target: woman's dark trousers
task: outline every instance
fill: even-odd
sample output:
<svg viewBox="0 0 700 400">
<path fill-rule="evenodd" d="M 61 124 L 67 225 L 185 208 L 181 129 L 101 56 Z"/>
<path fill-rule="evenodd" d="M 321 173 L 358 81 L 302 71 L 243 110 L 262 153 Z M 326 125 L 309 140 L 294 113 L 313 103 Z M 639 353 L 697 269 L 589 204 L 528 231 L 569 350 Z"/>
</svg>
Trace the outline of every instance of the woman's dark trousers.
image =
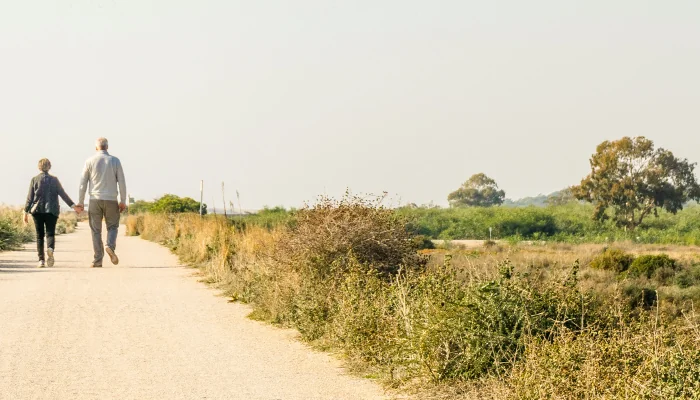
<svg viewBox="0 0 700 400">
<path fill-rule="evenodd" d="M 47 248 L 55 249 L 55 234 L 58 217 L 49 213 L 41 213 L 32 215 L 35 224 L 37 241 L 37 249 L 40 262 L 45 260 L 44 237 L 46 237 L 46 242 Z"/>
</svg>

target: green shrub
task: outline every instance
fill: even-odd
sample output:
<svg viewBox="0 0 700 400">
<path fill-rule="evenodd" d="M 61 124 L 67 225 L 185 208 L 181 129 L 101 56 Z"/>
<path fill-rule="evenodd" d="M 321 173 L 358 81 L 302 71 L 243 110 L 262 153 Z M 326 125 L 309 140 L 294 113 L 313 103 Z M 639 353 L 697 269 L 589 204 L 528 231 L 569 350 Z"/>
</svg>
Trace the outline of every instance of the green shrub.
<svg viewBox="0 0 700 400">
<path fill-rule="evenodd" d="M 676 261 L 665 254 L 661 254 L 659 255 L 644 255 L 640 256 L 633 261 L 629 267 L 628 275 L 632 277 L 642 277 L 651 278 L 658 269 L 667 269 L 676 270 Z"/>
<path fill-rule="evenodd" d="M 435 244 L 433 243 L 431 239 L 424 235 L 416 235 L 412 240 L 416 248 L 421 250 L 426 249 L 435 249 Z"/>
<path fill-rule="evenodd" d="M 700 265 L 694 265 L 689 268 L 680 271 L 675 275 L 674 280 L 675 284 L 679 286 L 682 289 L 688 288 L 695 285 L 700 282 Z"/>
<path fill-rule="evenodd" d="M 606 249 L 604 252 L 596 257 L 590 262 L 590 266 L 595 269 L 608 270 L 620 273 L 625 271 L 630 267 L 634 260 L 634 256 L 618 249 Z"/>
<path fill-rule="evenodd" d="M 178 196 L 170 194 L 166 194 L 152 202 L 148 202 L 140 200 L 136 202 L 129 207 L 129 212 L 133 214 L 152 212 L 155 213 L 200 213 L 200 203 L 193 199 L 188 197 L 182 198 Z M 207 214 L 207 205 L 203 203 L 202 210 L 202 214 Z"/>
<path fill-rule="evenodd" d="M 522 362 L 515 366 L 510 381 L 513 393 L 509 396 L 482 397 L 492 399 L 597 399 L 601 400 L 616 399 L 700 399 L 700 352 L 694 335 L 683 335 L 681 330 L 696 329 L 694 320 L 675 329 L 659 328 L 660 323 L 655 317 L 642 321 L 625 323 L 615 330 L 603 333 L 598 330 L 585 331 L 579 334 L 565 331 L 560 332 L 551 340 L 534 341 L 528 346 Z"/>
<path fill-rule="evenodd" d="M 4 219 L 0 219 L 0 251 L 15 248 L 22 243 L 22 237 L 19 232 L 18 228 L 9 221 Z"/>
<path fill-rule="evenodd" d="M 33 225 L 30 220 L 29 224 L 25 225 L 21 222 L 22 216 L 22 211 L 14 209 L 4 208 L 0 208 L 0 251 L 7 250 L 16 249 L 23 243 L 31 241 L 33 237 Z"/>
<path fill-rule="evenodd" d="M 669 284 L 673 282 L 676 272 L 675 268 L 667 267 L 662 267 L 656 269 L 651 276 L 652 279 L 660 285 L 664 286 Z"/>
<path fill-rule="evenodd" d="M 675 275 L 674 283 L 682 289 L 688 288 L 694 285 L 696 281 L 690 271 L 682 271 Z"/>
<path fill-rule="evenodd" d="M 656 288 L 652 287 L 643 287 L 636 283 L 630 283 L 623 287 L 622 293 L 627 302 L 627 306 L 632 309 L 639 307 L 646 309 L 648 309 L 655 305 L 658 297 Z"/>
</svg>

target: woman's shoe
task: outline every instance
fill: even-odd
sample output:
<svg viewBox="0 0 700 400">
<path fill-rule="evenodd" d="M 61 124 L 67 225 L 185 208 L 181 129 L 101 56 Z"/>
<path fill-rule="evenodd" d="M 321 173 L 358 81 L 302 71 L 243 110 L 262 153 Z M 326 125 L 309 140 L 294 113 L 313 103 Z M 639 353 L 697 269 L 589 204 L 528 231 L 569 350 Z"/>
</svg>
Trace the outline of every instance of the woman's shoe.
<svg viewBox="0 0 700 400">
<path fill-rule="evenodd" d="M 54 250 L 50 248 L 47 251 L 47 257 L 46 266 L 49 267 L 53 267 L 55 262 L 54 257 Z"/>
</svg>

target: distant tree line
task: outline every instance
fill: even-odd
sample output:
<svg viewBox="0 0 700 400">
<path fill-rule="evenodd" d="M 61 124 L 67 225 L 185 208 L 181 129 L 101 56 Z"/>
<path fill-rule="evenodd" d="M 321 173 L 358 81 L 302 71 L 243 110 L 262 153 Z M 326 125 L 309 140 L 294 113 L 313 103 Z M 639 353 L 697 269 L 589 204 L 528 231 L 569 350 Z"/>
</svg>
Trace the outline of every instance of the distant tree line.
<svg viewBox="0 0 700 400">
<path fill-rule="evenodd" d="M 697 181 L 694 171 L 696 164 L 676 157 L 672 152 L 661 148 L 655 148 L 652 141 L 644 137 L 625 137 L 616 141 L 606 141 L 600 144 L 590 159 L 591 173 L 583 179 L 580 184 L 549 195 L 523 199 L 517 202 L 505 201 L 505 192 L 499 188 L 495 180 L 482 173 L 475 174 L 456 190 L 448 195 L 449 204 L 453 208 L 533 205 L 541 206 L 550 205 L 563 205 L 577 200 L 592 204 L 594 208 L 592 215 L 594 220 L 601 222 L 612 220 L 618 227 L 633 230 L 642 224 L 647 216 L 658 216 L 661 210 L 674 214 L 683 209 L 686 203 L 700 199 L 700 186 Z"/>
</svg>

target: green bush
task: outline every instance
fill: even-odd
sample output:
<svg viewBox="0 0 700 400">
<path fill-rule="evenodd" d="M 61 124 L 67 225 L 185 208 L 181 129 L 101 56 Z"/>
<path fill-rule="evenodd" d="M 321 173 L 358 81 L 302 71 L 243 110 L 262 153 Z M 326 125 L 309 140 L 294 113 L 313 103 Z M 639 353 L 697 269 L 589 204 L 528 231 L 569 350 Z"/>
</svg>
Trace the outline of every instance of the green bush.
<svg viewBox="0 0 700 400">
<path fill-rule="evenodd" d="M 675 284 L 679 286 L 682 289 L 688 288 L 695 285 L 700 282 L 700 265 L 694 265 L 689 268 L 680 271 L 675 275 L 674 280 Z"/>
<path fill-rule="evenodd" d="M 4 208 L 0 208 L 0 251 L 15 249 L 24 243 L 32 240 L 34 231 L 32 222 L 26 225 L 21 223 L 22 215 L 22 211 L 14 209 Z"/>
<path fill-rule="evenodd" d="M 432 241 L 431 239 L 424 235 L 416 235 L 412 240 L 416 248 L 421 250 L 426 249 L 435 249 L 435 245 Z"/>
<path fill-rule="evenodd" d="M 618 249 L 606 249 L 603 253 L 594 258 L 590 263 L 591 268 L 614 271 L 618 273 L 626 271 L 630 267 L 634 260 L 634 256 Z"/>
<path fill-rule="evenodd" d="M 146 213 L 150 212 L 152 207 L 154 203 L 142 200 L 139 200 L 134 202 L 134 203 L 129 205 L 129 213 L 132 214 L 137 214 Z"/>
<path fill-rule="evenodd" d="M 23 242 L 22 237 L 17 227 L 9 221 L 4 219 L 0 219 L 0 250 L 6 250 L 15 248 Z"/>
<path fill-rule="evenodd" d="M 632 277 L 642 277 L 651 278 L 657 270 L 664 269 L 676 270 L 676 261 L 665 254 L 661 254 L 659 255 L 644 255 L 640 256 L 633 261 L 629 267 L 628 275 Z"/>
<path fill-rule="evenodd" d="M 656 304 L 658 298 L 657 289 L 653 287 L 641 286 L 635 282 L 625 284 L 622 289 L 622 293 L 627 303 L 627 306 L 631 309 L 641 307 L 645 309 L 649 309 Z"/>
<path fill-rule="evenodd" d="M 663 286 L 671 284 L 674 280 L 676 273 L 676 269 L 669 267 L 660 267 L 662 268 L 657 268 L 651 276 L 652 280 Z"/>
<path fill-rule="evenodd" d="M 148 202 L 140 200 L 136 202 L 129 207 L 129 212 L 133 214 L 152 212 L 155 213 L 200 213 L 200 203 L 193 199 L 188 197 L 182 198 L 178 196 L 170 194 L 166 194 L 152 202 Z M 207 207 L 205 203 L 202 208 L 203 214 L 207 214 Z"/>
</svg>

